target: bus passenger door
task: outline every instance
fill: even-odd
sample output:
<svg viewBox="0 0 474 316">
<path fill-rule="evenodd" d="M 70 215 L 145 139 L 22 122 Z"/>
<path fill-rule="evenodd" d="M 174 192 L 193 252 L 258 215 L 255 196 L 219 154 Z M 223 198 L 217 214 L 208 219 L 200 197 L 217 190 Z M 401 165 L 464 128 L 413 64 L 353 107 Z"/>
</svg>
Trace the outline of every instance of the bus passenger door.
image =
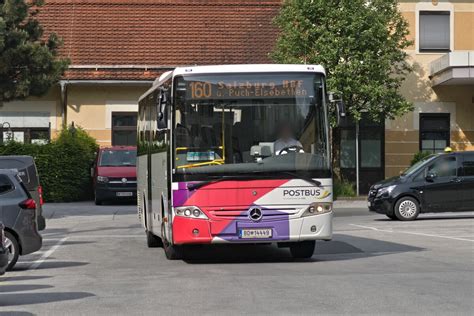
<svg viewBox="0 0 474 316">
<path fill-rule="evenodd" d="M 160 112 L 164 111 L 165 105 L 162 104 L 161 89 L 157 89 L 155 102 L 151 111 L 152 139 L 150 151 L 151 152 L 150 173 L 152 200 L 151 198 L 153 225 L 153 233 L 158 236 L 162 236 L 162 223 L 168 204 L 168 183 L 167 185 L 168 177 L 167 171 L 168 165 L 169 131 L 166 124 L 162 122 L 167 119 L 166 115 L 161 116 Z"/>
</svg>

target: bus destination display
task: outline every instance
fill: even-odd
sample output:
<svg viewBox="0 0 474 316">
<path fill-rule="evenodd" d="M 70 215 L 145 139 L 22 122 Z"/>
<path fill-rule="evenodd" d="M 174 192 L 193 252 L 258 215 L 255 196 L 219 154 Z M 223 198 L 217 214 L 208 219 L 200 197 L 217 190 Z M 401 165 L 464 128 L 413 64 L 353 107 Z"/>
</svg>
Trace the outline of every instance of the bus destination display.
<svg viewBox="0 0 474 316">
<path fill-rule="evenodd" d="M 231 81 L 220 81 L 216 82 L 198 81 L 187 81 L 186 97 L 189 99 L 224 99 L 247 98 L 284 98 L 303 97 L 308 96 L 308 89 L 307 85 L 312 83 L 304 80 L 290 80 L 266 81 L 244 80 L 240 81 L 235 80 Z"/>
</svg>

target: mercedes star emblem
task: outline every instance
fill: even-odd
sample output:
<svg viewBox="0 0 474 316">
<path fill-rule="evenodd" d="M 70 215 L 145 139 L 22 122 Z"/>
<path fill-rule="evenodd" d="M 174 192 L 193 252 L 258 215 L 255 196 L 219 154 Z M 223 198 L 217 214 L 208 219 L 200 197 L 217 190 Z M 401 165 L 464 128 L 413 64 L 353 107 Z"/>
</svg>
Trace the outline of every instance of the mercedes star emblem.
<svg viewBox="0 0 474 316">
<path fill-rule="evenodd" d="M 261 220 L 263 216 L 261 209 L 257 207 L 256 207 L 249 209 L 249 213 L 248 215 L 249 219 L 255 222 L 257 222 Z"/>
</svg>

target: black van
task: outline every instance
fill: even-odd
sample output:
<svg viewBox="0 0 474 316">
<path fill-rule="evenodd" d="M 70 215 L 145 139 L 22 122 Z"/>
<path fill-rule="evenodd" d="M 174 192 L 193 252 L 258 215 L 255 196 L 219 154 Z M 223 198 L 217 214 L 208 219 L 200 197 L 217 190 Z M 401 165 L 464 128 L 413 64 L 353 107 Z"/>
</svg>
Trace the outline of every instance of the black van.
<svg viewBox="0 0 474 316">
<path fill-rule="evenodd" d="M 39 177 L 35 163 L 33 157 L 29 156 L 0 156 L 0 169 L 16 169 L 23 183 L 36 203 L 37 209 L 37 218 L 38 230 L 44 230 L 46 227 L 45 219 L 42 213 L 43 197 L 42 198 L 43 190 L 40 184 Z"/>
<path fill-rule="evenodd" d="M 416 219 L 419 213 L 440 212 L 474 211 L 474 151 L 466 151 L 432 155 L 417 163 L 398 176 L 374 184 L 370 189 L 368 197 L 368 205 L 370 211 L 384 214 L 390 218 L 407 221 Z"/>
</svg>

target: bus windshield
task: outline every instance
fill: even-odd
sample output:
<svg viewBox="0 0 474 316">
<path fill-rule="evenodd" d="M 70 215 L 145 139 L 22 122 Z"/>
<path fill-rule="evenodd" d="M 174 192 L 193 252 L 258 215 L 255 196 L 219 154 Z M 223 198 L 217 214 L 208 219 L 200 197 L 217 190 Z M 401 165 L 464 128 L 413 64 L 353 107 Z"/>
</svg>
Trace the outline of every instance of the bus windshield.
<svg viewBox="0 0 474 316">
<path fill-rule="evenodd" d="M 321 171 L 328 173 L 330 167 L 327 130 L 328 132 L 327 110 L 324 101 L 324 78 L 321 74 L 307 73 L 261 73 L 259 74 L 235 74 L 191 75 L 178 77 L 175 82 L 174 133 L 174 167 L 176 175 L 224 175 L 287 172 L 293 172 L 310 177 L 321 176 Z"/>
</svg>

